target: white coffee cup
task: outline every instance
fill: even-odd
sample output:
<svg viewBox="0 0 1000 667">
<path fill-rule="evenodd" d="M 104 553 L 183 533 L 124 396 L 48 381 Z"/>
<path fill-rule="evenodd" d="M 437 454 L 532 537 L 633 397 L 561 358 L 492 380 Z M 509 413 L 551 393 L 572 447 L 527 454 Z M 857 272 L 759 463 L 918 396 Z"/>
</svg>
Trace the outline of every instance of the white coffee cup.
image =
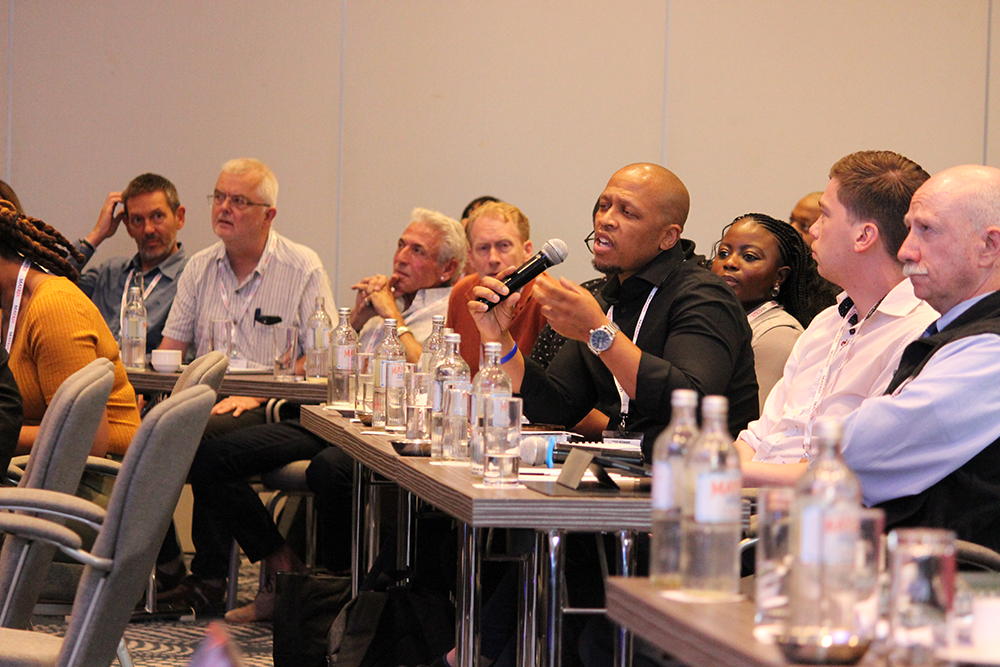
<svg viewBox="0 0 1000 667">
<path fill-rule="evenodd" d="M 159 372 L 174 372 L 178 370 L 181 364 L 182 358 L 182 354 L 180 350 L 168 350 L 158 349 L 151 352 L 151 362 L 154 369 Z"/>
</svg>

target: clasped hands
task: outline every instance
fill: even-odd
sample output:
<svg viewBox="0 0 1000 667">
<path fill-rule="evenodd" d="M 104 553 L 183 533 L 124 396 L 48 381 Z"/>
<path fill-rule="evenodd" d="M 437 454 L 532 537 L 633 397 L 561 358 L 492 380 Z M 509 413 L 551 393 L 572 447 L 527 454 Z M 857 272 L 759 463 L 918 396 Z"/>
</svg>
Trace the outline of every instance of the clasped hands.
<svg viewBox="0 0 1000 667">
<path fill-rule="evenodd" d="M 397 280 L 394 276 L 390 277 L 379 274 L 358 280 L 351 288 L 357 292 L 355 304 L 351 314 L 351 325 L 358 331 L 368 320 L 376 315 L 384 319 L 395 318 L 402 324 L 402 319 L 395 301 L 397 296 L 395 286 Z"/>
</svg>

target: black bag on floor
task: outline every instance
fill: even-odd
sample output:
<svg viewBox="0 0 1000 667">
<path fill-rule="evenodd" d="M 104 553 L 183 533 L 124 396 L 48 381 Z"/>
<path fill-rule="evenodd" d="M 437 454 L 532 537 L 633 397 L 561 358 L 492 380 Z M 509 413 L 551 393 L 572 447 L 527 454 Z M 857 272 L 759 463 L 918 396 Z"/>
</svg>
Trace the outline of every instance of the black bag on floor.
<svg viewBox="0 0 1000 667">
<path fill-rule="evenodd" d="M 275 667 L 325 667 L 326 663 L 328 634 L 333 623 L 344 606 L 351 598 L 351 578 L 322 574 L 277 573 L 275 584 L 275 608 L 273 618 L 273 659 Z"/>
<path fill-rule="evenodd" d="M 362 591 L 344 607 L 329 631 L 328 667 L 388 667 L 426 665 L 445 654 L 454 644 L 455 628 L 454 607 L 446 597 L 433 591 L 417 590 L 402 586 L 380 591 Z"/>
</svg>

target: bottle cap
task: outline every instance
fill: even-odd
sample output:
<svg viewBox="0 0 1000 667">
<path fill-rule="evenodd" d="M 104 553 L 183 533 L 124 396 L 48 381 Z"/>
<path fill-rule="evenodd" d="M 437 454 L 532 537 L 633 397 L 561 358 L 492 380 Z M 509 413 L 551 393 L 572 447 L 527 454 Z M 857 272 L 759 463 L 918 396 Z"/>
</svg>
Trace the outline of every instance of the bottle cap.
<svg viewBox="0 0 1000 667">
<path fill-rule="evenodd" d="M 497 342 L 488 342 L 484 344 L 484 352 L 493 352 L 497 353 L 501 352 L 502 348 L 501 343 Z"/>
<path fill-rule="evenodd" d="M 386 327 L 396 327 L 397 325 L 397 320 L 394 318 L 388 318 L 384 320 L 384 323 Z"/>
<path fill-rule="evenodd" d="M 457 333 L 447 333 L 445 336 L 445 342 L 450 343 L 459 343 L 461 339 L 461 335 Z"/>
<path fill-rule="evenodd" d="M 724 396 L 713 395 L 704 397 L 702 404 L 703 416 L 721 417 L 726 415 L 728 407 L 728 399 Z"/>
<path fill-rule="evenodd" d="M 434 315 L 432 318 L 432 324 L 443 324 L 445 321 L 445 316 L 441 315 Z"/>
<path fill-rule="evenodd" d="M 697 407 L 698 397 L 696 390 L 686 389 L 675 389 L 671 395 L 671 403 L 672 407 Z"/>
</svg>

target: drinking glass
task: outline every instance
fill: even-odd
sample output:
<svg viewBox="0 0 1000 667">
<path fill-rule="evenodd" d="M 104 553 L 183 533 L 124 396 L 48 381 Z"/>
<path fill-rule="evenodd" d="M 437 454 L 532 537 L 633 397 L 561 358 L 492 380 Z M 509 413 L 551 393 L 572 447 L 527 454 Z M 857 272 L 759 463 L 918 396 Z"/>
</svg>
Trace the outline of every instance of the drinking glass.
<svg viewBox="0 0 1000 667">
<path fill-rule="evenodd" d="M 431 397 L 431 374 L 424 372 L 419 372 L 415 364 L 413 369 L 408 368 L 412 365 L 407 363 L 406 388 L 406 438 L 412 440 L 426 440 L 430 439 Z"/>
<path fill-rule="evenodd" d="M 445 391 L 443 410 L 442 439 L 443 458 L 446 460 L 467 461 L 469 457 L 469 434 L 470 430 L 469 413 L 470 402 L 472 395 L 470 382 L 452 383 Z"/>
<path fill-rule="evenodd" d="M 217 351 L 221 352 L 230 358 L 232 358 L 234 347 L 234 343 L 235 325 L 233 321 L 226 319 L 220 319 L 211 321 L 211 345 L 212 351 Z"/>
<path fill-rule="evenodd" d="M 892 530 L 888 538 L 891 568 L 890 615 L 890 638 L 892 659 L 911 665 L 934 664 L 934 651 L 947 645 L 947 628 L 952 609 L 956 567 L 954 532 L 942 529 L 911 528 Z"/>
<path fill-rule="evenodd" d="M 297 326 L 275 325 L 273 329 L 274 341 L 274 376 L 277 381 L 291 382 L 295 380 L 295 364 L 297 357 L 298 340 L 297 335 Z"/>
<path fill-rule="evenodd" d="M 484 485 L 491 486 L 507 487 L 518 486 L 518 472 L 522 409 L 522 399 L 508 396 L 490 396 L 484 399 L 484 448 L 485 452 L 484 467 Z"/>
<path fill-rule="evenodd" d="M 758 540 L 755 552 L 755 598 L 756 606 L 754 635 L 760 642 L 771 643 L 783 632 L 788 615 L 788 587 L 790 583 L 789 570 L 793 556 L 790 543 L 791 512 L 795 497 L 795 489 L 789 487 L 759 489 L 757 499 L 757 532 Z"/>
<path fill-rule="evenodd" d="M 355 410 L 359 419 L 371 419 L 373 408 L 374 386 L 374 353 L 358 353 L 356 357 L 357 363 L 357 374 Z"/>
</svg>

